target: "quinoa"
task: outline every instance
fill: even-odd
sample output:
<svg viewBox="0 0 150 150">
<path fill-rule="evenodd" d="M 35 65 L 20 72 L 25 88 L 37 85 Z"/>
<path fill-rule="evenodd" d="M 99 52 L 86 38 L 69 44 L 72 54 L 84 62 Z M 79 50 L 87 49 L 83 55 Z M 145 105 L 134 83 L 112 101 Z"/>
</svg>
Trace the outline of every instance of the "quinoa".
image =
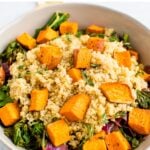
<svg viewBox="0 0 150 150">
<path fill-rule="evenodd" d="M 74 49 L 77 49 L 86 47 L 85 43 L 86 43 L 89 37 L 88 35 L 84 35 L 79 38 L 75 36 L 70 34 L 71 35 L 63 35 L 45 44 L 40 45 L 24 54 L 18 53 L 16 61 L 11 65 L 10 70 L 12 77 L 13 78 L 9 80 L 8 84 L 10 88 L 10 96 L 16 101 L 20 102 L 21 113 L 20 114 L 22 118 L 26 119 L 30 122 L 39 119 L 43 121 L 45 126 L 50 123 L 55 119 L 63 118 L 59 112 L 64 103 L 73 95 L 79 93 L 85 93 L 89 95 L 91 99 L 91 102 L 85 116 L 83 121 L 75 122 L 69 122 L 70 131 L 71 139 L 68 144 L 75 149 L 80 142 L 87 133 L 86 133 L 84 125 L 87 124 L 92 124 L 94 128 L 94 133 L 101 131 L 103 125 L 102 118 L 103 114 L 106 114 L 108 118 L 114 116 L 117 112 L 122 111 L 130 111 L 135 104 L 135 101 L 131 104 L 116 104 L 108 102 L 106 98 L 103 94 L 99 88 L 102 83 L 107 82 L 121 82 L 127 84 L 131 90 L 134 101 L 136 98 L 136 90 L 140 90 L 147 87 L 147 84 L 142 77 L 135 75 L 140 70 L 140 66 L 133 55 L 131 59 L 132 63 L 131 69 L 119 65 L 117 61 L 113 57 L 113 52 L 127 51 L 124 47 L 122 42 L 109 42 L 107 38 L 105 40 L 105 49 L 103 53 L 96 51 L 91 50 L 92 56 L 91 63 L 100 65 L 96 68 L 89 68 L 86 72 L 87 76 L 92 80 L 94 86 L 87 85 L 85 81 L 81 80 L 77 82 L 72 83 L 71 77 L 67 74 L 67 70 L 73 66 L 73 59 L 72 57 Z M 45 46 L 50 44 L 55 45 L 59 47 L 62 51 L 63 55 L 61 62 L 55 70 L 49 70 L 37 60 L 36 54 L 40 50 L 40 46 Z M 29 112 L 30 98 L 29 96 L 33 88 L 34 89 L 42 87 L 47 88 L 49 93 L 48 103 L 44 110 L 37 112 Z M 107 35 L 108 33 L 113 30 L 108 30 Z"/>
</svg>

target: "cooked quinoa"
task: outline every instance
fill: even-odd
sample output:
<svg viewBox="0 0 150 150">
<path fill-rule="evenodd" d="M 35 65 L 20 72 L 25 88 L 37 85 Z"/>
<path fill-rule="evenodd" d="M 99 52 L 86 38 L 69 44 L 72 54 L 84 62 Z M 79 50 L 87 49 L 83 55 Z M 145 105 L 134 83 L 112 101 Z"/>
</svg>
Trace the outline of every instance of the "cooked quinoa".
<svg viewBox="0 0 150 150">
<path fill-rule="evenodd" d="M 87 133 L 84 127 L 85 124 L 91 124 L 94 128 L 94 132 L 96 133 L 100 131 L 105 123 L 103 116 L 106 115 L 107 118 L 114 118 L 115 113 L 122 111 L 128 111 L 132 110 L 132 106 L 136 106 L 135 100 L 132 104 L 122 104 L 112 103 L 106 100 L 106 98 L 100 89 L 101 84 L 105 82 L 119 82 L 124 83 L 128 85 L 132 93 L 134 100 L 136 99 L 136 90 L 147 88 L 147 82 L 145 82 L 143 78 L 136 74 L 141 69 L 141 65 L 139 64 L 134 56 L 131 57 L 132 64 L 130 69 L 126 67 L 119 65 L 117 61 L 113 56 L 114 52 L 118 52 L 127 51 L 123 46 L 123 42 L 110 42 L 107 37 L 104 38 L 105 42 L 104 43 L 105 47 L 103 52 L 90 50 L 92 55 L 91 64 L 97 64 L 97 67 L 91 67 L 88 69 L 86 69 L 86 75 L 92 80 L 93 84 L 92 86 L 87 84 L 84 78 L 77 82 L 72 82 L 72 78 L 67 73 L 68 69 L 73 68 L 73 55 L 74 49 L 86 48 L 86 43 L 90 36 L 88 35 L 84 35 L 77 37 L 71 34 L 62 35 L 57 38 L 50 41 L 44 44 L 41 44 L 25 53 L 18 53 L 17 56 L 16 61 L 11 65 L 10 70 L 12 77 L 8 82 L 8 86 L 10 87 L 10 95 L 15 101 L 19 102 L 21 110 L 20 114 L 22 118 L 27 119 L 30 123 L 38 119 L 44 122 L 44 126 L 52 122 L 56 119 L 62 118 L 66 119 L 59 112 L 61 108 L 68 99 L 72 96 L 78 93 L 85 93 L 90 96 L 91 101 L 83 121 L 71 122 L 67 121 L 69 125 L 70 129 L 71 140 L 67 143 L 75 149 L 82 139 Z M 48 45 L 54 45 L 59 47 L 63 55 L 60 63 L 55 69 L 51 70 L 47 69 L 47 67 L 39 62 L 37 58 L 37 54 L 41 48 Z M 29 111 L 30 99 L 29 95 L 33 89 L 39 89 L 42 88 L 48 88 L 48 102 L 44 110 L 37 112 L 33 112 Z M 105 34 L 109 34 L 109 30 L 107 29 Z"/>
</svg>

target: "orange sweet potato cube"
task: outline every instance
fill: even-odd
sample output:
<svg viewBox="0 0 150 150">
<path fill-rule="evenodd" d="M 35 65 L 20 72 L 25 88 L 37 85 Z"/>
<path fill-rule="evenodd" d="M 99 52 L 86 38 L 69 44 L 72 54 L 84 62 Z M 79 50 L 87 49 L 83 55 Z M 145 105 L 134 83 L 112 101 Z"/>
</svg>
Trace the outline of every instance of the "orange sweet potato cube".
<svg viewBox="0 0 150 150">
<path fill-rule="evenodd" d="M 72 22 L 66 21 L 64 22 L 60 25 L 60 26 L 59 30 L 61 34 L 66 34 L 71 33 L 72 34 L 76 34 L 78 30 L 78 24 L 76 22 Z"/>
<path fill-rule="evenodd" d="M 105 142 L 103 139 L 93 139 L 86 141 L 84 145 L 83 146 L 83 150 L 107 150 Z"/>
<path fill-rule="evenodd" d="M 99 26 L 95 25 L 91 25 L 87 27 L 86 32 L 89 33 L 104 33 L 105 29 L 106 28 Z"/>
<path fill-rule="evenodd" d="M 72 78 L 73 82 L 76 82 L 82 79 L 81 71 L 79 69 L 75 68 L 72 68 L 68 70 L 68 73 L 71 78 Z"/>
<path fill-rule="evenodd" d="M 28 33 L 25 33 L 21 34 L 21 35 L 17 37 L 17 40 L 20 44 L 29 49 L 33 49 L 36 45 L 36 40 L 29 35 Z"/>
<path fill-rule="evenodd" d="M 69 128 L 67 124 L 64 120 L 60 120 L 56 121 L 47 125 L 47 131 L 49 138 L 54 146 L 56 146 L 56 147 L 61 145 L 62 144 L 63 144 L 70 140 L 69 132 Z"/>
<path fill-rule="evenodd" d="M 47 28 L 41 31 L 40 32 L 37 38 L 37 43 L 44 43 L 58 37 L 59 33 L 58 35 L 58 32 L 48 27 Z"/>
<path fill-rule="evenodd" d="M 145 72 L 144 71 L 142 75 L 141 73 L 141 77 L 146 81 L 150 81 L 150 74 L 149 74 Z"/>
<path fill-rule="evenodd" d="M 31 99 L 30 104 L 29 111 L 39 111 L 44 109 L 47 103 L 48 99 L 48 91 L 45 87 L 45 89 L 40 89 L 42 90 L 36 89 L 32 90 L 31 95 Z"/>
<path fill-rule="evenodd" d="M 105 140 L 108 150 L 131 150 L 131 147 L 127 140 L 122 134 L 120 131 L 114 131 L 110 133 L 111 134 L 106 135 Z"/>
<path fill-rule="evenodd" d="M 150 134 L 150 110 L 146 109 L 134 108 L 129 114 L 128 123 L 131 128 L 136 132 L 140 134 L 146 135 Z"/>
<path fill-rule="evenodd" d="M 8 126 L 12 125 L 20 119 L 20 110 L 17 104 L 15 103 L 7 103 L 6 105 L 0 108 L 0 118 L 2 122 L 4 125 L 4 126 Z"/>
<path fill-rule="evenodd" d="M 88 95 L 81 93 L 76 95 L 75 95 L 70 98 L 63 106 L 60 111 L 60 114 L 65 116 L 69 121 L 78 121 L 83 120 L 86 112 L 88 108 L 90 101 L 90 99 Z"/>
<path fill-rule="evenodd" d="M 119 64 L 119 65 L 130 68 L 131 66 L 131 61 L 130 52 L 128 51 L 125 51 L 121 52 L 116 52 L 114 53 L 114 57 L 117 61 Z"/>
<path fill-rule="evenodd" d="M 43 64 L 45 64 L 49 69 L 53 69 L 57 67 L 57 66 L 61 61 L 62 57 L 62 53 L 59 48 L 59 47 L 51 45 L 43 47 L 40 47 L 40 50 L 37 55 L 38 60 Z"/>
<path fill-rule="evenodd" d="M 89 49 L 93 49 L 95 51 L 102 51 L 100 52 L 104 51 L 104 39 L 97 37 L 90 37 L 87 42 L 87 48 Z"/>
<path fill-rule="evenodd" d="M 126 84 L 121 83 L 117 82 L 106 82 L 108 83 L 103 83 L 100 87 L 100 88 L 102 92 L 110 102 L 121 103 L 126 103 L 126 104 L 134 102 L 133 101 L 133 99 L 131 91 L 128 85 Z"/>
<path fill-rule="evenodd" d="M 106 132 L 102 130 L 102 131 L 99 132 L 92 137 L 93 138 L 99 139 L 100 137 L 100 139 L 104 139 L 106 135 Z"/>
<path fill-rule="evenodd" d="M 91 53 L 89 49 L 85 48 L 82 48 L 78 50 L 74 50 L 74 55 L 73 53 L 74 60 L 73 58 L 74 63 L 74 67 L 76 68 L 80 68 L 84 69 L 85 68 L 89 68 L 90 67 L 91 57 Z"/>
</svg>

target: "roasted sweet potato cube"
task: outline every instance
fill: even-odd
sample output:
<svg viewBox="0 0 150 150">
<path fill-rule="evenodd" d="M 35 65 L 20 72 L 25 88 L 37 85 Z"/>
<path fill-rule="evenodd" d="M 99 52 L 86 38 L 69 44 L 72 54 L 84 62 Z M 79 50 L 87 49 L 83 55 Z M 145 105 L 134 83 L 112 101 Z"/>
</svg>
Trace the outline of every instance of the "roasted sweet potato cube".
<svg viewBox="0 0 150 150">
<path fill-rule="evenodd" d="M 97 37 L 90 37 L 87 42 L 87 48 L 91 49 L 95 51 L 102 51 L 100 52 L 104 51 L 104 39 Z"/>
<path fill-rule="evenodd" d="M 122 134 L 120 131 L 113 131 L 113 132 L 107 135 L 106 134 L 105 140 L 108 150 L 131 150 L 131 147 L 127 140 Z"/>
<path fill-rule="evenodd" d="M 150 110 L 146 109 L 134 108 L 129 114 L 128 123 L 131 128 L 136 132 L 140 134 L 146 135 L 150 134 Z"/>
<path fill-rule="evenodd" d="M 101 131 L 93 136 L 92 138 L 100 139 L 104 139 L 106 135 L 106 132 L 102 130 L 103 131 Z"/>
<path fill-rule="evenodd" d="M 38 60 L 43 64 L 45 64 L 49 69 L 53 69 L 57 67 L 57 66 L 61 61 L 62 57 L 62 53 L 59 48 L 59 47 L 51 45 L 43 47 L 40 47 L 40 50 L 37 55 Z"/>
<path fill-rule="evenodd" d="M 86 112 L 88 108 L 90 101 L 90 99 L 88 95 L 81 93 L 76 95 L 75 95 L 70 98 L 63 106 L 60 111 L 60 114 L 65 116 L 69 121 L 78 121 L 83 120 Z"/>
<path fill-rule="evenodd" d="M 106 28 L 99 26 L 95 25 L 91 25 L 87 27 L 86 32 L 89 33 L 104 33 L 105 29 Z"/>
<path fill-rule="evenodd" d="M 107 150 L 105 142 L 103 139 L 92 139 L 90 140 L 89 140 L 86 142 L 85 143 L 83 146 L 83 150 Z"/>
<path fill-rule="evenodd" d="M 75 22 L 70 22 L 66 21 L 64 22 L 60 25 L 59 30 L 61 34 L 66 34 L 71 33 L 72 34 L 76 34 L 78 30 L 78 24 Z"/>
<path fill-rule="evenodd" d="M 65 143 L 70 140 L 69 132 L 69 128 L 67 124 L 64 120 L 59 120 L 57 121 L 56 121 L 47 125 L 47 131 L 49 138 L 54 146 L 56 146 L 56 147 L 60 145 Z"/>
<path fill-rule="evenodd" d="M 114 57 L 117 61 L 119 65 L 130 68 L 131 66 L 131 61 L 130 52 L 128 51 L 124 51 L 122 52 L 116 52 L 114 53 Z"/>
<path fill-rule="evenodd" d="M 145 72 L 144 71 L 142 75 L 141 73 L 141 77 L 146 81 L 150 81 L 150 74 L 149 74 Z"/>
<path fill-rule="evenodd" d="M 74 58 L 74 61 L 73 59 L 74 63 L 74 67 L 76 68 L 80 68 L 84 69 L 85 68 L 89 68 L 90 67 L 91 57 L 91 53 L 89 49 L 85 48 L 82 48 L 78 50 L 74 50 L 74 56 L 73 54 Z"/>
<path fill-rule="evenodd" d="M 5 72 L 3 67 L 1 65 L 0 70 L 0 86 L 4 84 L 5 80 Z"/>
<path fill-rule="evenodd" d="M 29 49 L 33 49 L 36 45 L 36 41 L 33 37 L 32 39 L 32 35 L 31 37 L 28 33 L 25 33 L 21 34 L 21 35 L 17 37 L 17 40 L 20 44 Z"/>
<path fill-rule="evenodd" d="M 110 102 L 121 103 L 132 103 L 134 99 L 133 99 L 131 91 L 128 85 L 126 84 L 121 83 L 117 82 L 106 82 L 108 83 L 103 83 L 100 87 L 100 88 L 102 92 Z"/>
<path fill-rule="evenodd" d="M 82 79 L 81 71 L 79 69 L 75 68 L 72 68 L 68 70 L 68 73 L 71 78 L 72 78 L 73 82 L 76 82 Z"/>
<path fill-rule="evenodd" d="M 31 100 L 30 104 L 29 111 L 39 111 L 44 109 L 47 103 L 48 99 L 48 91 L 45 87 L 45 89 L 40 89 L 42 90 L 36 89 L 32 90 L 31 95 Z"/>
<path fill-rule="evenodd" d="M 12 125 L 20 119 L 20 110 L 17 104 L 15 103 L 7 103 L 6 105 L 0 108 L 0 118 L 4 126 L 8 126 Z"/>
<path fill-rule="evenodd" d="M 130 53 L 130 55 L 135 57 L 136 59 L 137 60 L 138 60 L 138 56 L 139 58 L 138 53 L 139 52 L 132 50 L 128 50 Z"/>
<path fill-rule="evenodd" d="M 48 27 L 45 29 L 40 31 L 40 32 L 37 38 L 37 43 L 44 43 L 58 37 L 59 33 L 58 35 L 58 32 Z"/>
</svg>

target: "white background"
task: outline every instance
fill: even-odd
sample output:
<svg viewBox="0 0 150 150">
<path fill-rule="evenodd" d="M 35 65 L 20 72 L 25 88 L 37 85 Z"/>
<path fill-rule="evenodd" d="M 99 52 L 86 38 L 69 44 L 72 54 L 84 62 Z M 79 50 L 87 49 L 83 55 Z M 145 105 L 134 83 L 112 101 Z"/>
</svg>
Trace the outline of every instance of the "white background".
<svg viewBox="0 0 150 150">
<path fill-rule="evenodd" d="M 129 15 L 133 17 L 139 21 L 150 29 L 150 0 L 142 1 L 137 1 L 133 0 L 131 3 L 131 0 L 124 0 L 116 1 L 108 0 L 102 1 L 104 0 L 52 0 L 56 2 L 60 1 L 69 2 L 82 2 L 91 3 L 104 6 L 107 7 L 120 11 Z M 27 12 L 32 11 L 30 10 L 34 9 L 38 7 L 42 7 L 39 4 L 39 3 L 43 5 L 44 5 L 42 1 L 38 2 L 29 1 L 29 0 L 25 2 L 26 1 L 21 2 L 21 0 L 17 2 L 8 1 L 10 2 L 4 2 L 0 1 L 0 29 L 4 27 L 12 21 L 19 17 Z M 8 148 L 6 148 L 0 141 L 0 150 L 8 150 Z M 50 2 L 47 4 L 51 4 Z"/>
</svg>

